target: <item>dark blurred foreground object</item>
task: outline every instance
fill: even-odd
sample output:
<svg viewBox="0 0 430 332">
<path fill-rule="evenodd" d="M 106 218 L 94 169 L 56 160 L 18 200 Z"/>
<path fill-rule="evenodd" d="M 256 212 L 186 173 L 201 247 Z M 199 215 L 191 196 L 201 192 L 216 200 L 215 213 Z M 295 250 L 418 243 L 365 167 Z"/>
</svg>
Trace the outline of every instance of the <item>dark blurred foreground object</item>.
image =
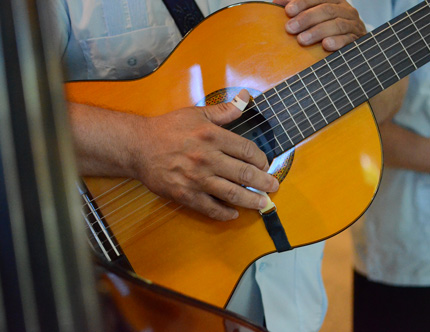
<svg viewBox="0 0 430 332">
<path fill-rule="evenodd" d="M 49 18 L 38 12 L 36 2 L 29 0 L 1 0 L 0 6 L 0 332 L 42 332 L 149 331 L 153 332 L 186 331 L 235 331 L 246 332 L 263 330 L 233 314 L 175 293 L 138 278 L 114 266 L 107 265 L 94 256 L 90 257 L 82 217 L 79 213 L 79 199 L 76 184 L 77 178 L 62 90 L 62 77 L 58 58 L 43 36 L 49 36 Z"/>
</svg>

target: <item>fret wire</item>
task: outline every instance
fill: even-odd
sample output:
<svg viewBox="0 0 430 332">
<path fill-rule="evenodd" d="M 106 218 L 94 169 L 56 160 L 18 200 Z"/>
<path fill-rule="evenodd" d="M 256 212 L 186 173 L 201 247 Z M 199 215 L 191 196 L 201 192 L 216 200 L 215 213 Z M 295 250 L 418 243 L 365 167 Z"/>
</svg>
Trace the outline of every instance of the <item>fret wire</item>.
<svg viewBox="0 0 430 332">
<path fill-rule="evenodd" d="M 366 99 L 369 99 L 367 94 L 365 90 L 363 88 L 356 76 L 354 72 L 351 68 L 348 62 L 345 58 L 343 54 L 341 53 L 343 52 L 339 52 L 345 63 L 349 69 L 349 70 L 352 74 L 358 84 L 358 85 L 361 89 L 366 97 Z M 352 105 L 354 106 L 353 103 Z"/>
<path fill-rule="evenodd" d="M 399 81 L 400 79 L 400 78 L 397 73 L 387 56 L 385 52 L 382 49 L 379 43 L 376 39 L 373 33 L 374 32 L 370 32 L 370 33 L 373 37 L 376 43 L 376 44 L 379 48 L 384 57 L 386 58 L 387 62 L 391 67 L 396 75 Z"/>
<path fill-rule="evenodd" d="M 269 108 L 267 108 L 263 111 L 269 110 L 267 109 L 271 108 L 270 104 L 267 99 L 264 93 L 262 95 L 266 100 L 269 106 Z M 255 105 L 260 114 L 263 114 L 259 107 L 258 108 L 258 104 L 254 102 Z M 274 132 L 274 136 L 277 143 L 278 141 L 278 140 L 275 133 Z M 283 149 L 279 143 L 277 144 L 281 147 L 282 151 Z M 268 122 L 268 119 L 267 119 L 263 122 Z M 269 119 L 273 119 L 273 116 L 269 118 Z M 272 108 L 273 113 L 277 116 L 273 110 Z M 279 125 L 277 125 L 273 128 L 275 128 Z M 261 135 L 257 136 L 259 137 L 263 136 Z M 254 126 L 254 128 L 259 126 L 257 125 L 258 126 Z M 246 133 L 250 131 L 248 129 L 248 131 Z"/>
<path fill-rule="evenodd" d="M 308 117 L 302 106 L 297 98 L 296 94 L 293 92 L 291 87 L 289 84 L 288 88 L 291 93 L 291 94 L 296 101 L 296 103 L 302 111 L 302 112 L 311 125 L 314 132 L 316 131 Z M 297 126 L 303 138 L 305 138 L 305 137 L 301 129 Z M 301 82 L 303 83 L 301 79 L 300 79 L 295 82 Z M 301 91 L 303 89 L 299 89 L 297 92 Z M 305 97 L 301 99 L 301 101 L 304 100 Z M 305 85 L 304 83 L 303 85 Z"/>
<path fill-rule="evenodd" d="M 287 107 L 286 110 L 290 116 L 290 117 L 293 121 L 295 125 L 302 137 L 302 138 L 306 138 L 305 137 L 302 132 L 300 128 L 296 122 L 295 118 L 294 117 L 291 113 L 289 109 L 289 107 Z M 296 100 L 297 100 L 294 95 L 294 94 L 291 89 L 290 87 L 289 90 Z M 288 84 L 287 86 L 289 87 Z M 290 107 L 292 106 L 291 104 Z M 298 82 L 297 80 L 296 82 Z"/>
<path fill-rule="evenodd" d="M 429 45 L 421 33 L 420 28 L 419 30 L 415 23 L 413 19 L 411 17 L 407 11 L 406 13 L 407 15 L 411 21 L 417 31 L 424 42 L 429 50 L 430 52 L 430 47 Z"/>
<path fill-rule="evenodd" d="M 393 28 L 390 22 L 388 22 L 389 27 L 390 27 L 394 34 L 396 38 L 399 42 L 406 54 L 409 58 L 411 61 L 413 66 L 417 69 L 417 67 L 415 63 L 411 57 L 409 53 L 405 47 L 403 43 L 400 39 L 398 35 Z"/>
<path fill-rule="evenodd" d="M 285 109 L 287 109 L 286 105 L 285 105 L 284 101 L 279 94 L 279 93 L 276 88 L 276 86 L 274 87 L 275 93 L 276 93 Z M 287 129 L 286 131 L 282 123 L 281 121 L 281 125 L 289 140 L 293 146 L 295 145 L 290 136 L 288 133 Z"/>
<path fill-rule="evenodd" d="M 334 108 L 337 112 L 340 118 L 341 114 L 334 103 L 330 95 L 325 88 L 325 87 L 320 80 L 319 76 L 318 76 L 314 70 L 313 66 L 310 67 L 310 68 L 317 78 L 318 81 L 324 91 L 326 95 L 329 99 Z"/>
<path fill-rule="evenodd" d="M 322 117 L 326 123 L 327 125 L 328 123 L 328 122 L 325 117 L 316 101 L 315 102 L 314 98 L 310 92 L 307 86 L 307 84 L 303 83 L 304 86 L 307 92 L 316 106 Z M 298 74 L 300 78 L 300 73 L 298 73 Z M 315 131 L 314 125 L 313 128 Z M 318 88 L 317 92 L 319 90 Z M 303 82 L 303 77 L 302 80 Z M 312 126 L 312 121 L 311 124 Z"/>
<path fill-rule="evenodd" d="M 351 104 L 353 106 L 354 106 L 348 95 L 340 82 L 338 78 L 331 67 L 330 66 L 327 61 L 326 58 L 324 60 L 330 70 L 335 78 L 335 79 L 343 91 L 347 98 Z"/>
<path fill-rule="evenodd" d="M 381 88 L 384 90 L 384 88 L 382 84 L 379 79 L 378 75 L 375 73 L 373 68 L 368 61 L 368 60 L 361 50 L 360 46 L 359 48 L 358 46 L 357 48 L 364 59 L 366 63 L 370 69 L 374 76 L 378 82 Z"/>
<path fill-rule="evenodd" d="M 387 62 L 391 67 L 398 78 L 400 81 L 400 78 L 385 53 L 380 46 L 375 37 L 381 34 L 389 29 L 389 27 L 385 28 L 381 31 L 376 34 L 376 35 L 372 32 L 369 33 L 372 37 L 375 42 L 375 46 L 370 47 L 369 50 L 375 47 L 379 48 L 379 49 L 385 58 L 386 58 Z M 356 41 L 355 43 L 355 47 L 350 50 L 348 50 L 345 54 L 351 51 L 355 48 L 359 46 L 364 45 L 369 40 L 364 40 L 366 41 L 362 41 L 359 45 Z M 284 84 L 285 82 L 287 87 L 282 90 L 281 91 L 285 90 L 288 86 L 296 83 L 300 80 L 295 80 L 297 81 L 292 82 L 289 84 L 285 81 L 284 80 Z M 331 63 L 340 58 L 340 56 L 338 56 L 330 61 L 330 63 Z M 412 14 L 414 14 L 424 9 L 424 7 L 417 10 Z M 419 19 L 421 20 L 430 15 L 426 13 L 426 15 Z M 393 47 L 398 44 L 395 44 L 387 48 L 387 51 Z M 406 18 L 403 18 L 399 21 L 395 23 L 397 24 L 404 20 Z M 400 32 L 407 28 L 407 26 L 399 31 Z M 426 25 L 421 28 L 423 28 L 428 26 L 430 24 L 426 24 Z M 384 41 L 390 38 L 391 38 L 391 36 L 383 40 Z M 338 77 L 341 77 L 347 74 L 345 72 L 345 74 L 344 74 Z M 249 108 L 245 110 L 245 112 L 252 108 L 250 108 L 249 106 Z M 371 58 L 372 59 L 379 55 L 379 54 Z M 300 92 L 303 88 L 301 88 L 301 89 L 296 92 Z M 327 64 L 328 64 L 327 60 L 325 59 L 324 59 Z M 254 116 L 249 119 L 250 121 L 251 119 L 256 116 Z M 240 124 L 235 127 L 232 130 L 239 126 Z M 333 69 L 336 69 L 340 67 L 340 66 L 337 67 Z M 413 46 L 416 42 L 412 44 Z M 358 67 L 358 66 L 354 68 L 354 69 Z M 352 58 L 353 59 L 357 57 Z"/>
<path fill-rule="evenodd" d="M 282 123 L 278 117 L 278 116 L 268 100 L 264 92 L 263 95 L 266 101 L 269 106 L 270 109 L 276 118 L 276 119 L 281 126 L 284 131 L 284 125 L 283 127 Z M 279 142 L 277 137 L 275 133 L 274 132 L 274 136 L 276 140 L 276 141 L 281 149 L 283 152 L 284 150 L 282 146 Z"/>
</svg>

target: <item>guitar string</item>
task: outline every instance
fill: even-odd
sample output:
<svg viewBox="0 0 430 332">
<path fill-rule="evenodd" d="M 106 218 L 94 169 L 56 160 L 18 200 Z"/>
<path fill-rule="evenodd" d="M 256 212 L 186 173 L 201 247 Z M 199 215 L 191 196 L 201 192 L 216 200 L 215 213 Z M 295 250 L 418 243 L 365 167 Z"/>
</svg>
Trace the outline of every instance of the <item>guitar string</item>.
<svg viewBox="0 0 430 332">
<path fill-rule="evenodd" d="M 419 52 L 420 51 L 425 48 L 422 48 L 413 54 L 413 55 Z M 396 56 L 398 53 L 395 54 L 393 57 Z M 402 71 L 407 69 L 407 68 L 403 69 Z M 114 212 L 114 211 L 113 212 L 109 213 L 109 215 Z M 146 192 L 149 192 L 149 190 L 148 190 L 145 192 L 146 193 Z M 309 129 L 310 127 L 306 129 L 305 130 Z M 169 204 L 170 202 L 167 203 L 165 204 Z M 130 214 L 133 214 L 133 212 L 130 213 Z M 112 225 L 116 224 L 116 222 L 113 224 Z M 384 81 L 384 83 L 388 80 Z M 119 209 L 119 208 L 115 210 L 115 211 Z M 121 218 L 121 220 L 125 218 Z M 105 206 L 106 204 L 102 205 Z M 105 216 L 106 219 L 107 215 Z M 145 193 L 141 194 L 142 195 Z M 151 203 L 149 202 L 148 204 Z M 403 52 L 403 50 L 401 52 Z M 145 207 L 144 206 L 142 208 Z M 375 68 L 377 68 L 375 67 Z M 296 136 L 298 136 L 296 135 Z M 426 37 L 427 37 L 427 36 Z M 405 39 L 406 39 L 406 38 Z M 418 41 L 417 41 L 418 42 Z M 414 44 L 415 44 L 415 43 Z M 412 44 L 413 45 L 413 44 Z M 422 60 L 422 59 L 421 60 Z M 388 79 L 389 80 L 389 79 Z M 343 107 L 343 106 L 342 106 Z M 273 139 L 272 139 L 273 140 Z M 273 151 L 273 150 L 272 150 Z M 152 202 L 152 201 L 151 201 Z M 128 204 L 128 203 L 127 203 Z M 120 207 L 121 208 L 121 207 Z M 149 216 L 149 215 L 148 215 Z"/>
<path fill-rule="evenodd" d="M 313 74 L 311 73 L 303 77 L 296 80 L 296 81 L 288 83 L 285 82 L 287 86 L 283 89 L 277 92 L 281 92 L 286 89 L 291 87 L 294 84 L 303 80 Z M 369 41 L 370 40 L 366 40 L 359 43 L 355 43 L 355 46 L 350 49 L 343 54 L 345 55 L 352 51 L 356 49 L 360 46 Z M 429 7 L 428 1 L 426 1 L 427 5 L 422 7 L 411 13 L 408 15 L 414 15 L 420 11 L 425 9 Z M 390 25 L 376 34 L 375 33 L 374 38 L 377 36 L 390 29 Z M 338 59 L 343 55 L 340 55 L 333 59 L 326 64 L 330 64 Z M 406 16 L 400 20 L 393 25 L 394 26 L 397 24 L 410 17 Z M 398 33 L 409 27 L 415 23 L 412 23 L 397 32 Z M 243 114 L 245 113 L 254 107 L 249 107 L 244 110 Z M 103 194 L 98 197 L 94 198 L 89 202 L 93 202 L 96 199 L 100 198 Z M 277 94 L 273 94 L 269 96 L 265 96 L 266 99 L 274 96 Z M 304 87 L 294 92 L 297 93 L 306 88 Z M 384 42 L 387 39 L 393 37 L 389 35 L 389 37 L 381 41 L 380 43 Z M 350 59 L 350 62 L 357 57 L 362 55 L 358 55 Z M 417 22 L 429 15 L 427 14 L 421 18 Z M 322 78 L 331 73 L 328 73 L 320 77 Z M 255 104 L 257 106 L 264 102 L 264 101 Z M 344 64 L 341 65 L 331 70 L 335 70 Z M 311 84 L 317 81 L 315 80 L 307 84 Z M 368 49 L 378 46 L 375 45 Z M 265 111 L 270 108 L 267 108 L 261 112 Z M 291 107 L 296 104 L 295 102 Z M 236 127 L 230 130 L 234 130 Z M 354 69 L 358 67 L 357 65 Z M 321 89 L 320 87 L 317 91 Z M 252 119 L 251 117 L 248 121 Z M 237 126 L 242 125 L 242 123 Z"/>
<path fill-rule="evenodd" d="M 141 223 L 141 222 L 143 219 L 133 223 L 121 231 L 116 233 L 116 236 L 118 236 L 122 234 L 124 232 L 129 230 L 130 228 L 139 223 Z M 165 218 L 165 216 L 164 216 L 159 219 L 147 225 L 142 229 L 138 232 L 145 230 L 150 227 L 156 224 L 163 218 Z M 154 211 L 157 211 L 161 209 L 161 208 L 171 203 L 172 203 L 172 201 L 168 201 L 168 202 L 161 206 Z M 146 218 L 153 213 L 148 214 L 150 215 L 145 216 L 145 218 Z M 117 223 L 115 223 L 110 226 L 112 226 Z M 134 213 L 130 213 L 129 215 L 133 214 Z M 136 233 L 133 235 L 134 236 Z M 103 243 L 105 242 L 104 240 Z"/>
<path fill-rule="evenodd" d="M 138 221 L 134 223 L 133 223 L 126 228 L 121 231 L 116 233 L 116 236 L 118 236 L 122 233 L 126 231 L 131 227 L 132 227 L 138 223 L 140 223 L 143 219 Z M 156 224 L 157 224 L 160 219 L 157 220 L 145 226 L 142 230 L 144 230 Z M 172 203 L 172 201 L 168 201 L 168 202 L 161 206 L 155 211 L 157 211 L 168 204 Z M 153 213 L 151 213 L 144 217 L 146 218 L 152 214 Z M 113 223 L 112 226 L 115 224 L 117 223 Z M 164 218 L 165 216 L 161 217 Z"/>
<path fill-rule="evenodd" d="M 323 121 L 326 121 L 326 117 L 329 117 L 334 114 L 340 110 L 333 105 L 335 109 L 336 110 L 327 115 L 317 122 L 313 124 L 316 125 Z M 256 139 L 264 135 L 275 128 L 280 126 L 284 123 L 291 119 L 287 119 L 287 120 L 277 125 L 256 137 L 253 139 Z M 96 209 L 96 211 L 102 208 L 118 198 L 119 198 L 124 194 L 112 199 Z M 302 111 L 299 111 L 297 114 L 303 113 L 310 108 L 315 106 L 315 104 L 312 104 L 306 108 L 302 108 Z M 300 135 L 300 132 L 294 136 L 288 138 L 284 143 L 291 141 Z M 364 91 L 360 83 L 359 86 L 350 92 L 352 92 L 361 89 Z M 393 55 L 391 59 L 395 57 L 401 53 L 405 50 L 401 50 Z M 357 77 L 360 78 L 367 74 L 372 70 L 368 70 L 361 75 Z M 304 123 L 308 119 L 303 119 L 302 121 L 297 123 L 297 126 Z M 294 124 L 286 129 L 285 130 L 286 132 L 291 129 L 295 128 Z M 319 111 L 323 111 L 332 106 L 332 105 L 328 105 Z M 273 142 L 277 138 L 272 138 L 265 144 Z M 334 104 L 345 97 L 342 97 L 331 103 Z M 315 102 L 316 103 L 326 98 L 326 95 Z M 400 44 L 398 42 L 387 49 L 388 51 L 392 47 Z M 352 82 L 359 81 L 356 79 L 354 79 L 349 82 L 344 85 L 346 85 Z M 273 116 L 262 122 L 262 123 L 266 122 L 275 117 Z M 371 60 L 376 57 L 380 55 L 379 53 L 373 57 L 367 60 Z M 403 62 L 407 60 L 407 57 L 397 64 L 398 65 Z M 242 135 L 242 136 L 251 130 L 256 128 L 257 126 L 250 129 Z M 307 96 L 297 101 L 301 102 L 300 101 L 310 97 Z M 382 72 L 382 74 L 392 69 L 389 68 Z M 424 49 L 424 47 L 413 54 L 414 55 Z M 416 43 L 421 41 L 420 39 L 414 43 L 409 46 L 415 45 Z M 277 147 L 269 151 L 268 153 L 273 152 Z M 372 79 L 362 84 L 364 85 L 374 79 Z M 346 104 L 339 108 L 341 109 L 349 104 Z M 310 129 L 310 127 L 306 127 L 303 131 Z M 143 195 L 150 191 L 148 190 L 140 195 Z M 342 90 L 339 88 L 332 93 Z M 407 67 L 399 72 L 400 73 L 407 69 Z M 378 87 L 375 87 L 368 91 L 376 89 Z M 392 78 L 390 77 L 389 79 L 384 81 L 384 83 Z M 353 68 L 355 69 L 361 65 L 359 65 Z M 323 88 L 319 88 L 315 92 L 320 90 Z M 270 108 L 270 106 L 263 111 L 262 112 Z M 133 190 L 134 188 L 127 190 L 129 191 Z M 424 27 L 428 26 L 430 23 L 424 26 Z M 411 37 L 409 36 L 402 40 Z M 108 217 L 108 214 L 103 217 Z M 378 66 L 373 67 L 376 69 Z M 339 76 L 340 79 L 343 75 Z M 290 107 L 295 104 L 294 102 Z M 141 184 L 136 187 L 141 187 L 139 186 L 143 184 Z M 328 83 L 336 82 L 332 81 Z M 90 212 L 87 216 L 91 214 Z M 282 111 L 281 113 L 286 111 Z M 116 210 L 112 211 L 115 212 Z"/>
<path fill-rule="evenodd" d="M 414 55 L 424 49 L 425 47 L 418 50 L 418 51 L 411 55 Z M 118 222 L 117 220 L 116 222 L 110 224 L 112 225 L 112 226 Z M 389 80 L 392 78 L 390 78 L 386 80 L 382 83 L 384 83 Z M 426 56 L 420 59 L 419 61 L 420 61 L 426 57 L 427 55 Z M 135 212 L 131 212 L 131 213 L 128 214 L 130 215 L 134 213 Z M 143 205 L 142 207 L 138 208 L 140 209 L 144 207 Z M 123 218 L 119 219 L 121 220 L 125 219 Z M 408 69 L 406 68 L 401 71 Z M 307 129 L 304 130 L 306 130 L 310 128 L 309 126 Z M 165 204 L 167 204 L 171 203 L 169 202 L 167 203 Z M 119 209 L 118 207 L 115 211 Z M 395 53 L 395 55 L 393 57 L 397 55 Z M 152 201 L 148 203 L 148 204 L 152 202 Z M 149 192 L 149 190 L 146 191 Z M 148 217 L 150 215 L 149 213 Z"/>
</svg>

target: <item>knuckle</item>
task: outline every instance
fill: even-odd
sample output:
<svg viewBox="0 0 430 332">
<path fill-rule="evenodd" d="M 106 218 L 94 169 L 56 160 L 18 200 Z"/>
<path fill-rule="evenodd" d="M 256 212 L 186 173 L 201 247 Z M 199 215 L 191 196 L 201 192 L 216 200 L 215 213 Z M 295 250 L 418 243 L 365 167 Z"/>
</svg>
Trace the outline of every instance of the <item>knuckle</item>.
<svg viewBox="0 0 430 332">
<path fill-rule="evenodd" d="M 348 32 L 348 26 L 344 19 L 337 18 L 333 21 L 335 21 L 336 26 L 338 30 L 341 34 L 344 34 Z"/>
<path fill-rule="evenodd" d="M 326 15 L 330 18 L 332 18 L 336 16 L 336 12 L 335 7 L 334 5 L 327 3 L 325 3 L 321 5 L 322 9 Z"/>
<path fill-rule="evenodd" d="M 188 155 L 189 158 L 195 166 L 204 166 L 208 164 L 207 157 L 206 159 L 206 154 L 202 153 L 202 151 L 194 151 Z M 194 173 L 193 171 L 192 173 Z"/>
<path fill-rule="evenodd" d="M 249 183 L 253 176 L 253 173 L 251 165 L 243 165 L 240 170 L 239 173 L 239 180 L 241 183 L 242 184 L 249 184 Z"/>
<path fill-rule="evenodd" d="M 173 196 L 174 200 L 175 200 L 184 204 L 189 205 L 189 203 L 193 202 L 194 200 L 195 194 L 188 190 L 182 187 L 177 187 L 174 189 Z"/>
<path fill-rule="evenodd" d="M 233 186 L 233 187 L 229 189 L 226 195 L 226 199 L 229 203 L 236 204 L 239 200 L 239 192 L 237 187 L 235 186 Z"/>
<path fill-rule="evenodd" d="M 202 127 L 198 129 L 196 133 L 197 138 L 202 141 L 209 142 L 213 142 L 216 138 L 216 131 L 211 127 L 213 126 L 200 126 Z"/>
<path fill-rule="evenodd" d="M 225 218 L 219 208 L 213 207 L 214 208 L 209 208 L 206 212 L 207 216 L 212 219 L 219 220 L 224 220 Z"/>
<path fill-rule="evenodd" d="M 244 159 L 248 159 L 253 157 L 257 148 L 257 145 L 253 142 L 249 140 L 247 140 L 243 143 L 242 148 L 242 156 Z"/>
</svg>

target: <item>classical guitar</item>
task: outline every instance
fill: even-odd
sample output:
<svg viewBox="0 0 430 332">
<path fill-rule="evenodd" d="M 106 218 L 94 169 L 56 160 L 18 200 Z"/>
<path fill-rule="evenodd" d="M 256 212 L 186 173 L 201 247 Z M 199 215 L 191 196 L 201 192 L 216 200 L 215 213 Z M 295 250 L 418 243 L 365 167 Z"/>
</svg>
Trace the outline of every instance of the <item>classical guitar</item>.
<svg viewBox="0 0 430 332">
<path fill-rule="evenodd" d="M 286 15 L 281 7 L 266 3 L 246 3 L 221 10 L 209 17 L 187 35 L 165 62 L 151 74 L 138 80 L 124 81 L 76 82 L 66 84 L 68 100 L 146 116 L 155 116 L 186 106 L 211 104 L 230 100 L 242 88 L 247 88 L 254 97 L 240 119 L 229 125 L 228 129 L 255 141 L 266 154 L 271 164 L 270 172 L 281 182 L 280 190 L 271 196 L 291 247 L 295 248 L 328 238 L 348 227 L 364 213 L 377 192 L 382 168 L 382 157 L 379 134 L 372 111 L 366 101 L 430 60 L 430 10 L 428 2 L 424 2 L 330 56 L 320 46 L 300 47 L 294 38 L 285 34 Z M 244 270 L 259 257 L 277 251 L 258 211 L 240 209 L 240 219 L 230 222 L 217 222 L 155 195 L 139 182 L 131 179 L 105 178 L 86 178 L 82 193 L 87 203 L 86 217 L 95 242 L 109 259 L 126 256 L 133 269 L 139 274 L 169 288 L 219 306 L 224 306 Z"/>
</svg>

